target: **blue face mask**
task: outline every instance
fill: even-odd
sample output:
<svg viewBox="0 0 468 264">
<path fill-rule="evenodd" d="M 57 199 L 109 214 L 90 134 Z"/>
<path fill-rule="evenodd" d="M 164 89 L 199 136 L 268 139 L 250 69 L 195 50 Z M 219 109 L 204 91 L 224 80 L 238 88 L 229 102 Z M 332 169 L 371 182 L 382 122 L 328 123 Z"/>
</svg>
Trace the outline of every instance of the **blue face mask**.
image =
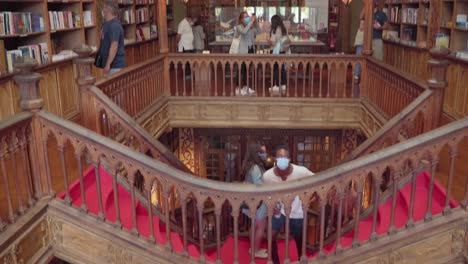
<svg viewBox="0 0 468 264">
<path fill-rule="evenodd" d="M 259 152 L 258 155 L 259 156 L 261 160 L 265 161 L 267 158 L 267 153 L 263 152 Z"/>
<path fill-rule="evenodd" d="M 286 170 L 289 166 L 289 162 L 290 162 L 288 158 L 284 157 L 280 157 L 276 159 L 276 166 L 281 170 Z"/>
<path fill-rule="evenodd" d="M 250 23 L 251 19 L 250 17 L 246 17 L 245 19 L 244 17 L 244 21 L 246 24 Z"/>
</svg>

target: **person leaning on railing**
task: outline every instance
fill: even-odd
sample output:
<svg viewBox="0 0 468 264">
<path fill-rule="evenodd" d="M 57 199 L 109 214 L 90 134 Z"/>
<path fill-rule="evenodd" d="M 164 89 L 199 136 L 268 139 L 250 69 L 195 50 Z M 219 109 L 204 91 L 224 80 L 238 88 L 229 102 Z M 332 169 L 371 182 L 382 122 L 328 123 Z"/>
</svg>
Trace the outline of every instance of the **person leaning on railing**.
<svg viewBox="0 0 468 264">
<path fill-rule="evenodd" d="M 257 143 L 253 143 L 248 146 L 247 152 L 243 161 L 242 168 L 245 175 L 245 182 L 258 185 L 261 185 L 263 182 L 262 178 L 265 171 L 264 164 L 267 158 L 266 146 Z M 257 209 L 256 214 L 255 221 L 254 240 L 254 244 L 253 248 L 254 256 L 258 258 L 266 258 L 268 257 L 266 249 L 261 249 L 260 246 L 263 239 L 263 235 L 265 232 L 267 216 L 267 208 L 265 204 L 261 202 Z M 242 212 L 250 218 L 250 210 L 246 208 L 242 208 Z M 252 254 L 252 247 L 249 252 Z"/>
<path fill-rule="evenodd" d="M 283 183 L 281 182 L 296 180 L 314 175 L 314 173 L 302 166 L 291 164 L 290 162 L 289 149 L 285 146 L 279 146 L 276 150 L 276 162 L 275 166 L 264 173 L 263 178 L 263 184 L 272 184 Z M 289 221 L 290 233 L 295 241 L 299 259 L 302 254 L 302 247 L 303 217 L 302 202 L 297 195 L 291 205 L 290 219 Z M 279 202 L 274 210 L 274 215 L 272 219 L 272 259 L 275 264 L 279 262 L 278 250 L 276 241 L 276 237 L 285 221 L 285 212 L 283 202 Z"/>
</svg>

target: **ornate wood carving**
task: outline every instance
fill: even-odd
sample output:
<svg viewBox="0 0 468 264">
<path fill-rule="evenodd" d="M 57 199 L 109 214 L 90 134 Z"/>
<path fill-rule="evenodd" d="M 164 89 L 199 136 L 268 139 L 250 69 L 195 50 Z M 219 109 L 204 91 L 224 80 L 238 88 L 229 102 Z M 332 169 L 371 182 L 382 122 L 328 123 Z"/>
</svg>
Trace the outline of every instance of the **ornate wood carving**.
<svg viewBox="0 0 468 264">
<path fill-rule="evenodd" d="M 45 220 L 41 224 L 41 231 L 45 231 L 45 235 L 42 239 L 43 247 L 47 247 L 49 245 L 54 246 L 61 245 L 63 241 L 62 238 L 62 230 L 63 222 L 59 221 L 58 222 L 55 218 L 48 216 L 47 216 Z"/>
<path fill-rule="evenodd" d="M 195 142 L 193 130 L 192 128 L 180 128 L 179 131 L 179 158 L 182 162 L 189 170 L 194 171 L 195 167 L 195 152 L 194 154 L 195 146 Z"/>
<path fill-rule="evenodd" d="M 107 246 L 107 250 L 105 256 L 108 262 L 108 263 L 117 264 L 122 264 L 133 263 L 133 257 L 125 248 L 117 246 L 118 245 L 112 244 L 108 244 Z"/>
</svg>

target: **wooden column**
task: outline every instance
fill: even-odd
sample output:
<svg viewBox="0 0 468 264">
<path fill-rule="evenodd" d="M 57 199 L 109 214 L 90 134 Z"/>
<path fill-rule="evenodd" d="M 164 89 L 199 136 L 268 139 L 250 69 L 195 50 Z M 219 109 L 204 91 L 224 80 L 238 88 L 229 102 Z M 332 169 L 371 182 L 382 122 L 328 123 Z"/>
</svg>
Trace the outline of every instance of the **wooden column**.
<svg viewBox="0 0 468 264">
<path fill-rule="evenodd" d="M 75 80 L 79 89 L 80 96 L 81 102 L 81 116 L 82 124 L 89 129 L 98 132 L 98 116 L 92 96 L 90 96 L 89 89 L 95 84 L 96 78 L 92 74 L 92 69 L 94 62 L 94 58 L 90 57 L 92 50 L 89 46 L 85 45 L 81 45 L 73 50 L 78 54 L 78 58 L 74 58 L 74 63 L 76 67 L 77 73 L 77 77 Z"/>
<path fill-rule="evenodd" d="M 160 54 L 169 53 L 168 42 L 167 18 L 166 1 L 164 0 L 158 0 L 157 5 L 157 20 L 158 38 L 160 50 Z"/>
<path fill-rule="evenodd" d="M 433 92 L 432 101 L 432 105 L 430 109 L 432 112 L 432 117 L 430 120 L 426 120 L 424 130 L 427 131 L 431 130 L 439 126 L 439 124 L 443 109 L 444 95 L 445 89 L 447 86 L 446 74 L 449 63 L 446 57 L 450 52 L 447 48 L 441 47 L 436 47 L 432 49 L 431 48 L 430 53 L 432 58 L 428 61 L 428 70 L 429 78 L 427 81 L 429 87 Z"/>
<path fill-rule="evenodd" d="M 20 72 L 16 75 L 13 78 L 20 92 L 20 106 L 23 111 L 27 111 L 34 114 L 40 111 L 44 104 L 44 100 L 40 95 L 39 82 L 42 77 L 40 74 L 32 72 L 32 69 L 37 66 L 37 62 L 29 57 L 24 57 L 15 63 L 15 68 L 19 69 Z M 52 192 L 49 180 L 48 170 L 47 170 L 46 165 L 47 159 L 42 142 L 42 132 L 41 125 L 34 116 L 31 123 L 31 134 L 29 142 L 31 145 L 31 151 L 29 152 L 32 172 L 32 179 L 34 187 L 34 197 L 39 198 Z"/>
<path fill-rule="evenodd" d="M 365 16 L 364 37 L 363 55 L 372 55 L 372 44 L 373 24 L 373 1 L 371 0 L 365 0 L 364 2 Z"/>
</svg>

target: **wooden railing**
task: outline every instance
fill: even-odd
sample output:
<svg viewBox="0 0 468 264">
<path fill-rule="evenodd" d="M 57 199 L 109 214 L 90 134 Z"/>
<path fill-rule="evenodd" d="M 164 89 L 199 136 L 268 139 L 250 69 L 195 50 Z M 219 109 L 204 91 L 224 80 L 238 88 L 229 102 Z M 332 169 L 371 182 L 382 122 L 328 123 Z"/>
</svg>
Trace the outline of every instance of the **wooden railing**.
<svg viewBox="0 0 468 264">
<path fill-rule="evenodd" d="M 424 81 L 416 80 L 410 76 L 392 67 L 372 58 L 367 58 L 363 81 L 361 87 L 361 96 L 367 98 L 380 109 L 387 119 L 390 119 L 399 113 L 427 89 L 427 85 Z"/>
<path fill-rule="evenodd" d="M 173 188 L 177 190 L 182 212 L 184 252 L 188 251 L 187 216 L 187 198 L 191 197 L 190 201 L 196 203 L 198 219 L 202 220 L 206 201 L 210 200 L 214 205 L 216 244 L 218 255 L 216 259 L 220 260 L 221 236 L 221 229 L 226 227 L 226 222 L 221 221 L 223 207 L 227 200 L 233 217 L 234 253 L 236 260 L 239 255 L 237 244 L 239 232 L 238 223 L 241 203 L 246 202 L 254 215 L 257 207 L 261 200 L 267 205 L 269 226 L 273 216 L 273 208 L 278 200 L 285 202 L 287 211 L 295 196 L 299 196 L 303 202 L 304 209 L 309 207 L 311 202 L 318 202 L 320 215 L 319 255 L 324 255 L 325 223 L 325 207 L 330 196 L 337 200 L 336 213 L 336 254 L 342 253 L 341 240 L 344 215 L 353 216 L 355 233 L 354 242 L 358 244 L 364 243 L 357 238 L 360 215 L 363 209 L 361 201 L 364 183 L 368 178 L 372 178 L 374 190 L 378 190 L 382 180 L 380 176 L 387 167 L 393 180 L 392 200 L 395 201 L 401 175 L 412 174 L 411 181 L 414 187 L 411 191 L 411 202 L 408 207 L 408 215 L 407 228 L 412 228 L 414 223 L 413 214 L 417 170 L 420 165 L 425 166 L 431 173 L 428 196 L 426 220 L 432 219 L 431 205 L 435 174 L 443 146 L 448 144 L 451 168 L 448 176 L 447 195 L 443 208 L 445 213 L 455 209 L 451 208 L 450 201 L 453 180 L 457 156 L 457 149 L 464 137 L 468 136 L 468 118 L 377 152 L 373 155 L 364 157 L 317 174 L 313 177 L 299 181 L 289 182 L 280 185 L 258 186 L 216 182 L 199 178 L 172 168 L 129 149 L 72 123 L 60 119 L 46 112 L 39 112 L 38 118 L 42 128 L 42 134 L 51 139 L 56 137 L 59 146 L 65 142 L 71 142 L 76 153 L 81 155 L 83 149 L 91 149 L 92 165 L 107 164 L 107 172 L 115 178 L 122 169 L 128 172 L 127 177 L 130 183 L 134 182 L 137 171 L 141 172 L 146 193 L 150 193 L 153 184 L 160 185 L 163 191 L 164 208 L 168 208 L 168 196 Z M 373 210 L 372 239 L 377 236 L 376 229 L 377 213 L 380 191 L 373 191 Z M 346 213 L 344 209 L 348 206 L 344 199 L 351 190 L 356 193 L 356 199 L 352 205 L 354 210 Z M 135 196 L 135 186 L 130 184 L 132 197 L 132 218 L 136 219 Z M 395 231 L 395 203 L 393 203 L 390 219 L 390 233 Z M 200 259 L 204 259 L 205 241 L 199 236 Z M 99 213 L 97 217 L 104 218 L 103 202 L 98 194 Z M 170 225 L 166 225 L 166 244 L 171 245 Z M 468 186 L 465 186 L 462 204 L 466 207 L 468 200 Z M 271 254 L 271 229 L 268 228 L 268 249 Z M 171 213 L 166 209 L 165 222 L 170 223 Z M 198 231 L 204 230 L 203 221 L 198 221 Z M 136 220 L 134 225 L 129 232 L 137 232 Z M 286 228 L 285 240 L 289 241 L 289 229 Z M 47 165 L 53 161 L 46 155 Z M 149 218 L 149 226 L 153 225 L 153 219 Z M 153 229 L 149 236 L 154 241 Z M 306 251 L 304 251 L 302 258 L 307 258 Z M 114 185 L 114 192 L 117 192 L 117 185 Z M 49 181 L 56 179 L 49 176 Z M 303 249 L 306 245 L 304 236 Z M 305 219 L 307 223 L 307 214 L 304 214 Z M 77 160 L 79 168 L 81 161 Z M 287 252 L 285 258 L 289 259 Z"/>
<path fill-rule="evenodd" d="M 349 55 L 249 55 L 243 56 L 224 54 L 176 54 L 168 54 L 167 65 L 170 78 L 170 95 L 175 96 L 246 96 L 269 97 L 275 96 L 305 98 L 354 98 L 359 96 L 358 86 L 353 80 L 353 72 L 357 63 L 363 63 L 362 57 Z M 242 67 L 245 67 L 245 83 L 251 90 L 243 92 L 241 88 L 243 87 Z M 270 90 L 275 85 L 285 84 L 286 89 Z M 278 81 L 274 80 L 275 70 L 277 71 Z M 281 67 L 285 67 L 282 75 Z"/>
<path fill-rule="evenodd" d="M 158 99 L 164 94 L 165 86 L 166 82 L 164 80 L 164 56 L 161 55 L 139 64 L 131 66 L 109 77 L 99 80 L 95 85 L 122 109 L 132 117 L 136 119 L 142 114 Z M 82 56 L 88 56 L 88 52 L 83 52 Z"/>
</svg>

